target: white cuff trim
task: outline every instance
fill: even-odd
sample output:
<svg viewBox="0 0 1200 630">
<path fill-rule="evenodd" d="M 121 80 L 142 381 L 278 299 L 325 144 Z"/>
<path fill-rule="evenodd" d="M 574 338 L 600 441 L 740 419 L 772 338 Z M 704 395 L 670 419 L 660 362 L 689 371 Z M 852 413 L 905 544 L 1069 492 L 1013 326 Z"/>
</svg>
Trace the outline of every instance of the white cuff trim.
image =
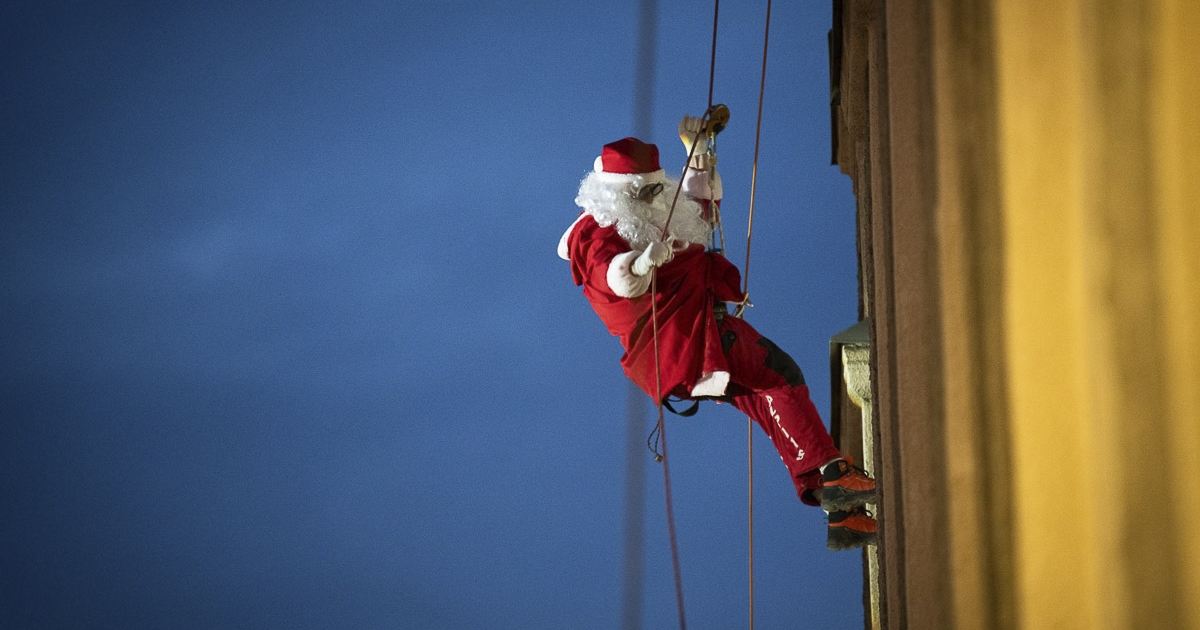
<svg viewBox="0 0 1200 630">
<path fill-rule="evenodd" d="M 723 371 L 718 371 L 703 374 L 699 381 L 692 387 L 691 396 L 704 396 L 719 397 L 725 394 L 730 378 L 730 373 Z"/>
<path fill-rule="evenodd" d="M 645 293 L 649 289 L 651 278 L 649 273 L 643 276 L 634 275 L 631 269 L 632 264 L 642 252 L 635 250 L 617 255 L 610 262 L 606 275 L 606 279 L 612 292 L 621 297 L 630 298 L 637 297 Z"/>
<path fill-rule="evenodd" d="M 557 251 L 558 255 L 561 259 L 569 261 L 569 254 L 568 243 L 570 235 L 578 224 L 580 220 L 582 220 L 586 214 L 580 214 L 570 226 L 566 230 L 562 235 L 558 244 Z"/>
<path fill-rule="evenodd" d="M 682 184 L 683 192 L 695 199 L 719 201 L 723 196 L 723 188 L 719 173 L 713 169 L 713 176 L 710 180 L 708 171 L 702 170 L 688 169 Z"/>
</svg>

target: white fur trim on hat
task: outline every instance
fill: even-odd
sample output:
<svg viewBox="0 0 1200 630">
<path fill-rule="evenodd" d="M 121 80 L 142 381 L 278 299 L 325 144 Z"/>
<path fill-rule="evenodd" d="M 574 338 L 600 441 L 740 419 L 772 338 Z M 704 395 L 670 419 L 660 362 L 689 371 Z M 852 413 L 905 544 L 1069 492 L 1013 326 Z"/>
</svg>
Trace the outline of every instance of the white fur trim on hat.
<svg viewBox="0 0 1200 630">
<path fill-rule="evenodd" d="M 616 255 L 610 262 L 606 274 L 606 279 L 611 291 L 620 297 L 631 298 L 641 296 L 649 289 L 651 281 L 651 273 L 639 277 L 632 272 L 632 264 L 642 252 L 634 250 Z"/>
<path fill-rule="evenodd" d="M 616 173 L 607 172 L 603 170 L 602 157 L 597 157 L 594 162 L 593 175 L 598 181 L 614 184 L 627 183 L 641 185 L 646 183 L 665 182 L 666 178 L 665 170 L 661 169 L 651 172 L 634 174 Z"/>
</svg>

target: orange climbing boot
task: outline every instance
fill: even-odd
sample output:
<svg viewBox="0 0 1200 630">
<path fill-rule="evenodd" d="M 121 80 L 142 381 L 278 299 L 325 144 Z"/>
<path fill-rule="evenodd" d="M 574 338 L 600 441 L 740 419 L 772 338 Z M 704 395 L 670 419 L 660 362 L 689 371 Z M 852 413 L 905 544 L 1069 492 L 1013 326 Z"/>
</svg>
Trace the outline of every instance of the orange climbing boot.
<svg viewBox="0 0 1200 630">
<path fill-rule="evenodd" d="M 849 510 L 829 512 L 829 519 L 827 539 L 827 547 L 832 550 L 841 550 L 857 548 L 866 545 L 873 545 L 877 543 L 877 523 L 871 514 L 861 507 L 856 507 Z"/>
<path fill-rule="evenodd" d="M 828 512 L 847 510 L 854 507 L 876 502 L 876 489 L 875 482 L 862 468 L 855 466 L 849 458 L 835 460 L 826 465 L 822 474 L 823 478 L 821 497 L 821 507 Z"/>
</svg>

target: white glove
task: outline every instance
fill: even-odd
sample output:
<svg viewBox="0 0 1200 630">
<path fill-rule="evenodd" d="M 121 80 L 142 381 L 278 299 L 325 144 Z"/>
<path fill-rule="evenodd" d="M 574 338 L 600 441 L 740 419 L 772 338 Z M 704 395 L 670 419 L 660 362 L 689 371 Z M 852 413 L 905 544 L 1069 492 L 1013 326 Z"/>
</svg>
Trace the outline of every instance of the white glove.
<svg viewBox="0 0 1200 630">
<path fill-rule="evenodd" d="M 679 124 L 679 136 L 684 145 L 686 151 L 690 152 L 693 158 L 697 156 L 704 156 L 707 152 L 707 134 L 703 127 L 704 119 L 700 118 L 684 115 Z M 692 147 L 694 141 L 696 145 L 694 151 Z"/>
<path fill-rule="evenodd" d="M 638 257 L 631 266 L 631 272 L 636 276 L 645 276 L 653 268 L 659 267 L 673 257 L 673 252 L 671 246 L 662 242 L 652 242 Z"/>
</svg>

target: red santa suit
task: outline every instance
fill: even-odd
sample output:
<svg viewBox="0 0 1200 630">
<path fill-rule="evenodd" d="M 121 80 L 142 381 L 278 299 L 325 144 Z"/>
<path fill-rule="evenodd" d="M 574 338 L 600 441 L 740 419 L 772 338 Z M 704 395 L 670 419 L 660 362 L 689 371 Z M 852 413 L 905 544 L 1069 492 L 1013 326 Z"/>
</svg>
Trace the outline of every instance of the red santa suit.
<svg viewBox="0 0 1200 630">
<path fill-rule="evenodd" d="M 689 170 L 673 214 L 670 209 L 677 184 L 659 168 L 657 147 L 631 138 L 606 145 L 593 170 L 582 182 L 576 201 L 583 211 L 560 240 L 558 254 L 569 262 L 573 279 L 611 334 L 618 337 L 626 351 L 621 362 L 627 376 L 654 400 L 710 397 L 728 401 L 758 423 L 771 438 L 805 503 L 819 505 L 809 491 L 821 486 L 819 466 L 840 456 L 812 403 L 800 369 L 790 357 L 740 318 L 715 315 L 716 304 L 742 300 L 739 271 L 724 256 L 706 250 L 712 231 L 704 215 L 706 204 L 720 200 L 720 183 L 714 172 L 711 182 L 707 172 Z M 673 254 L 653 272 L 640 274 L 638 261 L 654 242 L 667 242 Z M 657 363 L 651 312 L 653 302 L 657 310 Z M 657 274 L 656 290 L 651 294 L 651 273 Z M 664 237 L 663 227 L 670 213 L 670 223 Z"/>
</svg>

